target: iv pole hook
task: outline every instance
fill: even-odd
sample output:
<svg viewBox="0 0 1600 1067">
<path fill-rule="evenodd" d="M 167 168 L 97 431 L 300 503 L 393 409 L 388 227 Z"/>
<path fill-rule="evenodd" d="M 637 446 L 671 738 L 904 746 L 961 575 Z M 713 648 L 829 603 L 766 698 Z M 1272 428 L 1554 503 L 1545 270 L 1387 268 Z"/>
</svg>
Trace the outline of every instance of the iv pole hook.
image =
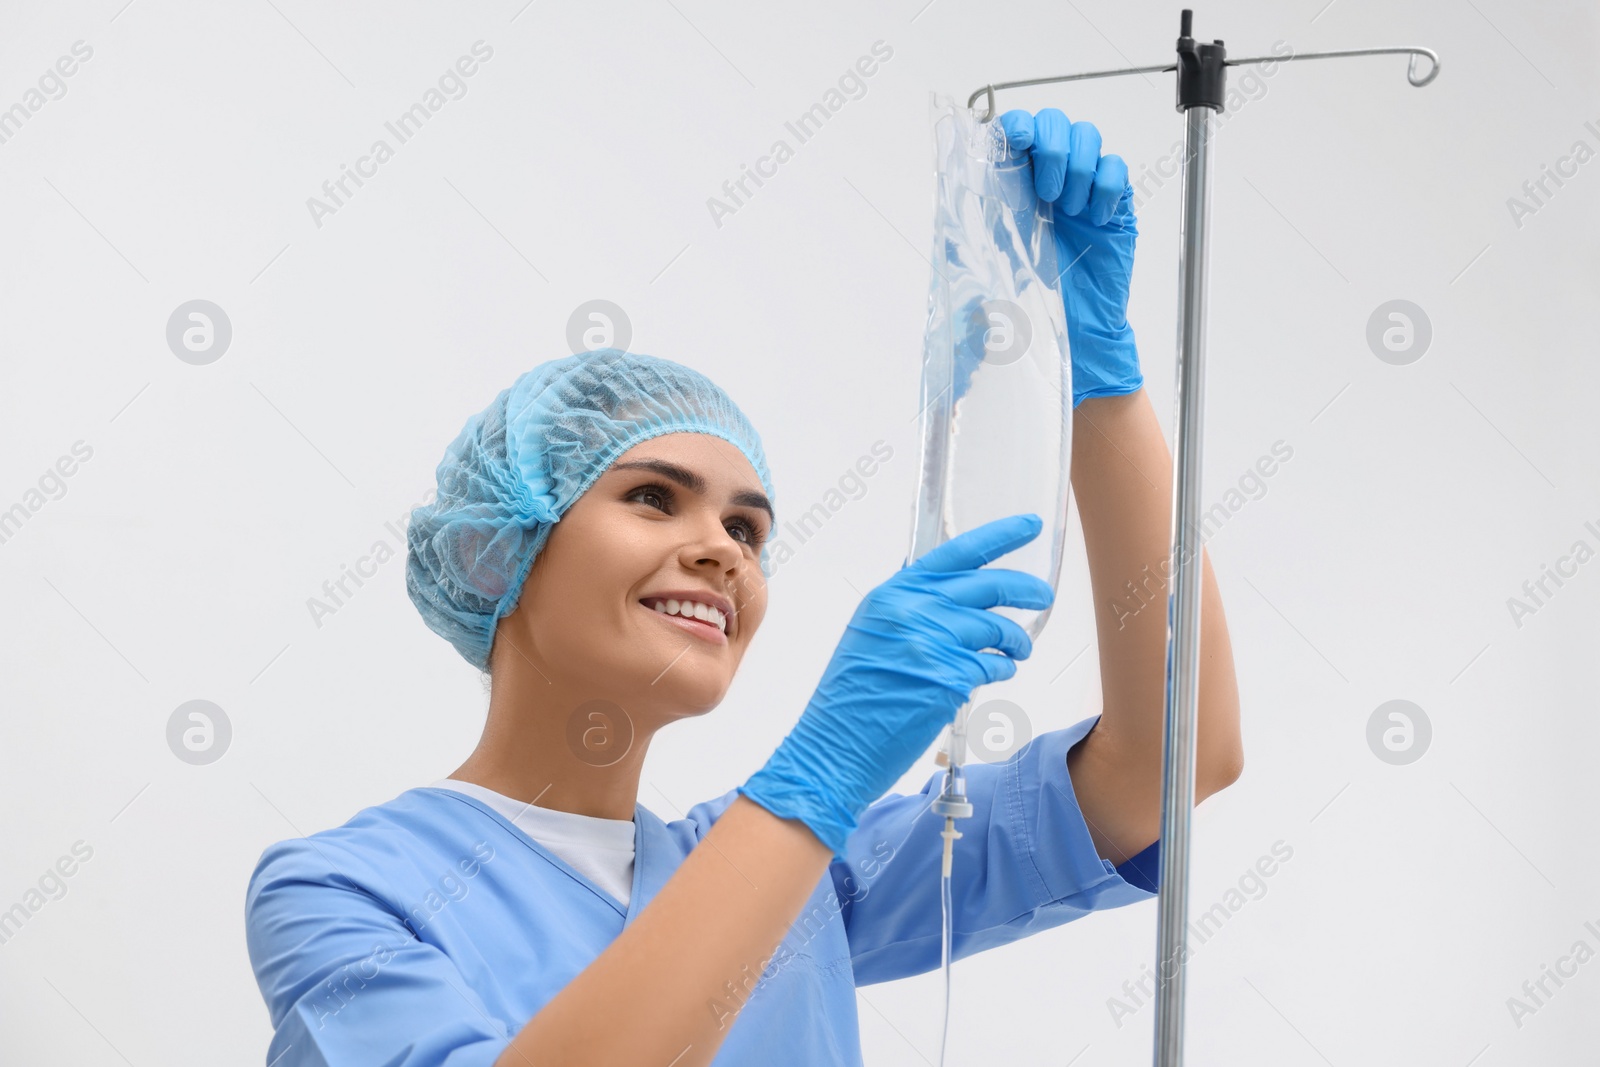
<svg viewBox="0 0 1600 1067">
<path fill-rule="evenodd" d="M 1263 63 L 1387 54 L 1406 54 L 1410 56 L 1407 71 L 1407 80 L 1410 85 L 1420 88 L 1430 84 L 1439 73 L 1440 61 L 1436 51 L 1415 45 L 1375 48 L 1301 53 L 1284 56 L 1265 56 L 1225 60 L 1224 66 L 1250 65 Z M 993 83 L 974 91 L 967 100 L 967 106 L 971 109 L 980 97 L 986 97 L 986 111 L 980 121 L 991 121 L 996 115 L 995 92 L 999 90 L 1126 75 L 1176 71 L 1176 63 L 1100 71 L 1060 76 Z M 1432 63 L 1426 74 L 1418 78 L 1416 61 L 1425 56 Z"/>
</svg>

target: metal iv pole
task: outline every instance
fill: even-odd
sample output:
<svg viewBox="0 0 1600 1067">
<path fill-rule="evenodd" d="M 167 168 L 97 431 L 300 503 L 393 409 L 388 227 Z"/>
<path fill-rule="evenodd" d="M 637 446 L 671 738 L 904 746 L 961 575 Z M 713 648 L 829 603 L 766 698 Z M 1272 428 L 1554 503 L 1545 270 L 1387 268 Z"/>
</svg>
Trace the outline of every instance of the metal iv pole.
<svg viewBox="0 0 1600 1067">
<path fill-rule="evenodd" d="M 1164 710 L 1162 807 L 1159 858 L 1157 986 L 1154 1055 L 1155 1067 L 1182 1067 L 1183 1051 L 1191 817 L 1194 791 L 1200 606 L 1202 571 L 1198 530 L 1201 486 L 1211 155 L 1214 113 L 1224 110 L 1226 67 L 1255 63 L 1399 53 L 1411 55 L 1406 78 L 1412 86 L 1425 87 L 1439 74 L 1439 58 L 1430 48 L 1392 47 L 1227 60 L 1223 40 L 1198 44 L 1191 36 L 1192 10 L 1183 9 L 1175 63 L 991 84 L 972 93 L 967 102 L 970 109 L 982 95 L 987 97 L 986 121 L 996 118 L 995 90 L 1095 78 L 1169 71 L 1177 72 L 1176 107 L 1185 114 L 1185 153 L 1182 173 L 1174 485 Z M 1432 60 L 1432 68 L 1419 79 L 1415 69 L 1420 55 Z"/>
</svg>

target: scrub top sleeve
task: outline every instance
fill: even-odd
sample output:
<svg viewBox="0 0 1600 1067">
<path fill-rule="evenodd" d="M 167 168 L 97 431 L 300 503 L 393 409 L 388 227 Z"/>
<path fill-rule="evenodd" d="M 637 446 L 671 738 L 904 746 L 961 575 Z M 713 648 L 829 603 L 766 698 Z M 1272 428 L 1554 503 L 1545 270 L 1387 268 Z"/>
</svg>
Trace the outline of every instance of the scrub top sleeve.
<svg viewBox="0 0 1600 1067">
<path fill-rule="evenodd" d="M 394 910 L 334 869 L 339 855 L 333 847 L 299 839 L 268 847 L 251 878 L 246 898 L 246 934 L 250 958 L 275 1031 L 264 1061 L 276 1067 L 340 1067 L 380 1063 L 394 1067 L 489 1067 L 511 1041 L 504 1024 L 490 1017 L 452 961 L 440 950 L 417 939 Z"/>
<path fill-rule="evenodd" d="M 1066 767 L 1066 753 L 1099 721 L 1097 715 L 1065 729 L 1042 733 L 1004 763 L 969 762 L 964 771 L 973 816 L 957 820 L 952 872 L 953 960 L 1008 943 L 1086 915 L 1154 896 L 1160 842 L 1116 866 L 1097 855 Z M 890 794 L 865 810 L 842 855 L 830 865 L 858 986 L 926 973 L 941 966 L 941 867 L 943 818 L 928 810 L 943 788 L 942 768 L 915 795 Z"/>
</svg>

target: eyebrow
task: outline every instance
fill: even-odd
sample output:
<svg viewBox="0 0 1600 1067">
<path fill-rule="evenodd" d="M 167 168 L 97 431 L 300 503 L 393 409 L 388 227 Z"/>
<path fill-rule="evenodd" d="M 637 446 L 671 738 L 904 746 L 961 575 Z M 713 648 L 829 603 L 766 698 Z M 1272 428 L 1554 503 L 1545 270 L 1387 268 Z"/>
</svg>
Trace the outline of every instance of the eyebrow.
<svg viewBox="0 0 1600 1067">
<path fill-rule="evenodd" d="M 665 460 L 655 459 L 643 459 L 619 463 L 612 464 L 612 470 L 638 469 L 652 471 L 670 479 L 698 494 L 704 494 L 708 488 L 705 478 L 696 472 Z M 769 523 L 775 523 L 775 515 L 769 498 L 763 493 L 751 490 L 739 490 L 732 495 L 731 502 L 737 505 L 762 509 L 769 515 Z"/>
</svg>

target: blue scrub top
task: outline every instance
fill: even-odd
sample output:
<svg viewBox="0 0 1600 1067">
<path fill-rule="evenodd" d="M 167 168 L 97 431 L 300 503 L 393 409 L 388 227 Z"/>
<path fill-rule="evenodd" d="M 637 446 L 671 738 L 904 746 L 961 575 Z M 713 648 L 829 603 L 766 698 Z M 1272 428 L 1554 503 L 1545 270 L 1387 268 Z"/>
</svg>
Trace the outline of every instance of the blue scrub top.
<svg viewBox="0 0 1600 1067">
<path fill-rule="evenodd" d="M 276 1067 L 307 1065 L 490 1065 L 531 1017 L 631 924 L 738 794 L 734 789 L 669 823 L 636 805 L 634 879 L 627 908 L 476 798 L 425 786 L 361 811 L 343 826 L 269 846 L 261 856 L 246 892 L 247 949 L 275 1031 L 265 1059 Z M 714 1065 L 861 1065 L 855 987 L 935 971 L 941 965 L 941 818 L 927 810 L 943 783 L 940 769 L 916 795 L 888 794 L 864 812 L 842 858 L 836 856 L 752 991 L 736 986 L 706 1010 L 733 1021 Z M 965 771 L 974 816 L 959 821 L 952 881 L 955 960 L 1155 893 L 1159 842 L 1118 867 L 1097 856 L 1066 769 L 1066 754 L 1099 716 L 1062 730 L 1045 732 L 1002 764 L 970 764 Z"/>
</svg>

